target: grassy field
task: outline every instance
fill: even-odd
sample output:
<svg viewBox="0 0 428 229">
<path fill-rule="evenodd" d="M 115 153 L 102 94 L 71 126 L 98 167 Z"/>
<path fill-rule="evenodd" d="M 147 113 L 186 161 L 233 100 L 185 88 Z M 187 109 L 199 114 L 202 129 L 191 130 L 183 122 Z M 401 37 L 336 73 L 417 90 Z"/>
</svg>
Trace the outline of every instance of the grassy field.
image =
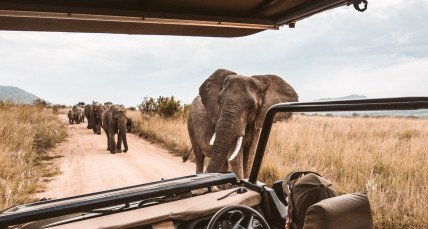
<svg viewBox="0 0 428 229">
<path fill-rule="evenodd" d="M 52 148 L 55 144 L 64 140 L 66 136 L 65 128 L 53 113 L 52 109 L 48 109 L 25 105 L 16 105 L 12 103 L 0 101 L 0 209 L 14 205 L 31 202 L 31 194 L 38 191 L 43 188 L 43 183 L 53 176 L 60 172 L 51 166 L 47 166 L 53 158 L 45 154 L 48 149 Z"/>
<path fill-rule="evenodd" d="M 340 194 L 358 192 L 367 192 L 370 200 L 376 228 L 428 228 L 428 120 L 424 119 L 393 118 L 333 117 L 296 115 L 289 121 L 274 124 L 263 163 L 259 179 L 269 184 L 276 180 L 284 178 L 289 172 L 299 170 L 310 170 L 315 171 L 332 181 L 336 190 Z M 187 125 L 185 120 L 166 120 L 156 117 L 142 119 L 138 112 L 128 113 L 137 123 L 137 131 L 140 135 L 161 143 L 177 154 L 184 154 L 191 147 L 187 131 Z"/>
</svg>

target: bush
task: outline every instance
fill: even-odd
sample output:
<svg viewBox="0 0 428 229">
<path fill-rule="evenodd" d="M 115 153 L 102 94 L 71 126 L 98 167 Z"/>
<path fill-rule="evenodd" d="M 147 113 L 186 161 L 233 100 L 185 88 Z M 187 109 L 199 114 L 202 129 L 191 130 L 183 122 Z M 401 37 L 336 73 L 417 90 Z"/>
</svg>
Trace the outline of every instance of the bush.
<svg viewBox="0 0 428 229">
<path fill-rule="evenodd" d="M 32 103 L 34 106 L 43 107 L 47 107 L 47 102 L 44 100 L 39 98 L 34 100 L 33 99 Z"/>
<path fill-rule="evenodd" d="M 182 106 L 180 101 L 176 100 L 174 96 L 168 97 L 159 96 L 156 100 L 151 97 L 145 96 L 142 103 L 137 106 L 144 116 L 147 114 L 151 115 L 155 113 L 159 115 L 164 118 L 182 118 L 187 117 L 190 107 L 189 103 Z"/>
<path fill-rule="evenodd" d="M 160 116 L 166 118 L 171 118 L 175 116 L 175 114 L 179 112 L 181 108 L 180 103 L 180 101 L 176 100 L 175 100 L 174 96 L 172 96 L 169 98 L 160 96 L 157 100 L 157 111 Z"/>
<path fill-rule="evenodd" d="M 151 96 L 150 98 L 146 96 L 145 98 L 144 96 L 143 102 L 141 104 L 137 105 L 138 109 L 144 114 L 149 114 L 156 113 L 156 108 L 157 106 L 155 101 Z"/>
</svg>

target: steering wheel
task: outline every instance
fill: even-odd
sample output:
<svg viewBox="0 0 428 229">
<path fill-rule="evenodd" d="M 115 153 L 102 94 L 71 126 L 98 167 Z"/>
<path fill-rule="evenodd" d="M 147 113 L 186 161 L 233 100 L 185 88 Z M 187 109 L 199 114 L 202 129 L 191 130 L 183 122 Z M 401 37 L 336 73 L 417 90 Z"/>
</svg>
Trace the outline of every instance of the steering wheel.
<svg viewBox="0 0 428 229">
<path fill-rule="evenodd" d="M 270 229 L 268 224 L 262 215 L 255 210 L 249 207 L 242 205 L 232 205 L 223 208 L 216 212 L 209 222 L 207 229 L 215 229 L 220 228 L 227 229 L 225 228 L 238 229 L 250 229 L 257 228 Z"/>
</svg>

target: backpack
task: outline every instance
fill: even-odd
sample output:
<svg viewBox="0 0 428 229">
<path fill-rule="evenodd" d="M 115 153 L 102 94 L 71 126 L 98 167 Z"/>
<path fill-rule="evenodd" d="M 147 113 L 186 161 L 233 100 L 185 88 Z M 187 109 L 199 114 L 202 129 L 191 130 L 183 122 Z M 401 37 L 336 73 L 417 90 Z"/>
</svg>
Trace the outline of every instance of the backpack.
<svg viewBox="0 0 428 229">
<path fill-rule="evenodd" d="M 332 187 L 332 183 L 317 173 L 309 171 L 296 171 L 287 175 L 282 184 L 285 198 L 286 198 L 288 205 L 288 217 L 287 224 L 290 229 L 299 229 L 303 228 L 304 220 L 307 211 L 310 206 L 324 199 L 325 199 L 337 196 L 336 192 Z"/>
</svg>

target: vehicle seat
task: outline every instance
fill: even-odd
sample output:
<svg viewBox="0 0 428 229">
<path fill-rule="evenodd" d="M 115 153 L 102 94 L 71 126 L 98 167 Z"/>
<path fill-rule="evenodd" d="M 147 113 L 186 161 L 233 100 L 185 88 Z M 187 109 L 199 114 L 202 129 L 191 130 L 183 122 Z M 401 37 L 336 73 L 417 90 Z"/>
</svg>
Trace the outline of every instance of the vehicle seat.
<svg viewBox="0 0 428 229">
<path fill-rule="evenodd" d="M 352 194 L 347 194 L 326 199 L 323 200 L 309 207 L 306 214 L 303 229 L 339 229 L 343 228 L 350 229 L 369 229 L 373 228 L 373 221 L 369 201 L 365 193 L 354 193 Z"/>
</svg>

